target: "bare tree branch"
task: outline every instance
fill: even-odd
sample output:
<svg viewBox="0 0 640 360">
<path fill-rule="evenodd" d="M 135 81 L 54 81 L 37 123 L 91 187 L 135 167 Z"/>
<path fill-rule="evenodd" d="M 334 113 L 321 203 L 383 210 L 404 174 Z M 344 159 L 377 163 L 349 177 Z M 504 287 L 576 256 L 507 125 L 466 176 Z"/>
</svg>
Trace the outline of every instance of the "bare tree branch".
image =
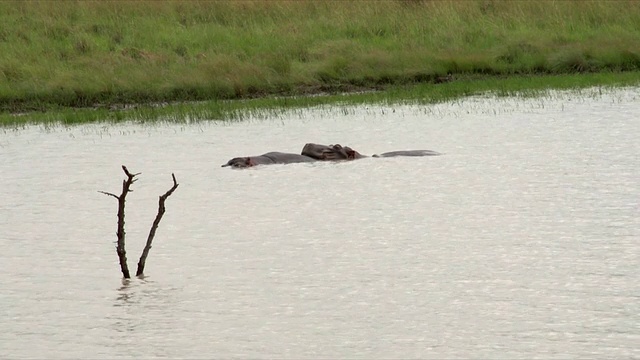
<svg viewBox="0 0 640 360">
<path fill-rule="evenodd" d="M 131 186 L 137 179 L 136 177 L 142 173 L 131 173 L 124 164 L 122 168 L 127 178 L 123 182 L 122 192 L 119 196 L 105 191 L 98 191 L 101 193 L 118 199 L 118 213 L 117 246 L 116 248 L 122 273 L 125 279 L 130 279 L 130 274 L 127 263 L 125 244 L 125 205 L 126 195 L 132 191 Z M 152 245 L 152 242 L 160 222 L 166 210 L 165 205 L 166 199 L 176 190 L 179 185 L 174 174 L 172 173 L 173 186 L 164 194 L 159 197 L 159 205 L 158 212 L 150 230 L 147 241 L 139 261 L 136 276 L 141 277 L 144 271 L 145 263 Z"/>
<path fill-rule="evenodd" d="M 101 191 L 97 191 L 100 193 L 111 196 L 116 197 L 114 198 L 118 199 L 120 198 L 116 195 L 112 193 Z"/>
<path fill-rule="evenodd" d="M 160 222 L 166 210 L 165 207 L 165 202 L 168 197 L 176 190 L 179 185 L 174 174 L 172 172 L 173 185 L 167 192 L 159 197 L 159 203 L 158 212 L 150 230 L 147 241 L 140 258 L 138 264 L 136 274 L 137 277 L 143 276 L 144 270 L 145 265 L 148 254 L 152 246 L 152 242 Z"/>
<path fill-rule="evenodd" d="M 100 191 L 99 192 L 106 195 L 115 197 L 118 201 L 118 211 L 117 215 L 118 219 L 117 238 L 117 246 L 116 248 L 122 273 L 125 279 L 131 278 L 127 263 L 125 244 L 125 231 L 124 227 L 125 223 L 125 202 L 127 193 L 131 192 L 130 188 L 132 183 L 136 181 L 135 177 L 141 173 L 135 174 L 131 174 L 123 164 L 122 168 L 128 178 L 123 181 L 123 185 L 122 192 L 120 196 L 111 193 Z"/>
<path fill-rule="evenodd" d="M 139 173 L 131 174 L 126 167 L 127 166 L 122 165 L 122 167 L 125 173 L 128 177 L 132 178 L 141 174 L 142 173 Z M 134 180 L 135 181 L 138 179 Z"/>
</svg>

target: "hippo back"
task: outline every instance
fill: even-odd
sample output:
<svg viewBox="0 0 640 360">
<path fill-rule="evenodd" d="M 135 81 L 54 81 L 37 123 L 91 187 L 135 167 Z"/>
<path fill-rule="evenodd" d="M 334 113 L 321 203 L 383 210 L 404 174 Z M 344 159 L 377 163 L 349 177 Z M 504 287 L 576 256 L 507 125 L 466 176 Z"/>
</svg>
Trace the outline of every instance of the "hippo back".
<svg viewBox="0 0 640 360">
<path fill-rule="evenodd" d="M 262 155 L 264 157 L 268 158 L 275 164 L 287 164 L 291 163 L 312 162 L 316 160 L 313 158 L 299 154 L 278 152 L 270 152 Z"/>
<path fill-rule="evenodd" d="M 396 151 L 388 152 L 377 155 L 373 155 L 373 157 L 385 157 L 406 156 L 435 156 L 440 155 L 442 154 L 431 150 L 402 150 L 400 151 Z"/>
</svg>

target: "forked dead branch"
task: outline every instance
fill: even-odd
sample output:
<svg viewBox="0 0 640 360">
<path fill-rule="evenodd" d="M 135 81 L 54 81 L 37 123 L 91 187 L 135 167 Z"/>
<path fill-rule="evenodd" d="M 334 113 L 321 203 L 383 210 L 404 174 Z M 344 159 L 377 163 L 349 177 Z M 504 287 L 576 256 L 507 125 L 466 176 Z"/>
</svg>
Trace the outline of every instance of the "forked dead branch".
<svg viewBox="0 0 640 360">
<path fill-rule="evenodd" d="M 125 244 L 125 202 L 127 194 L 133 191 L 130 186 L 137 180 L 136 177 L 142 173 L 130 173 L 124 164 L 122 168 L 127 178 L 123 182 L 122 193 L 119 195 L 103 191 L 98 192 L 111 196 L 118 200 L 118 211 L 117 215 L 118 219 L 117 233 L 117 244 L 116 248 L 121 270 L 124 278 L 130 278 L 130 274 L 127 262 Z M 138 277 L 143 276 L 146 260 L 152 246 L 152 242 L 160 222 L 166 210 L 165 205 L 166 199 L 177 189 L 178 185 L 175 175 L 172 173 L 173 186 L 164 194 L 159 197 L 159 205 L 157 214 L 152 225 L 144 248 L 139 260 L 136 273 Z"/>
</svg>

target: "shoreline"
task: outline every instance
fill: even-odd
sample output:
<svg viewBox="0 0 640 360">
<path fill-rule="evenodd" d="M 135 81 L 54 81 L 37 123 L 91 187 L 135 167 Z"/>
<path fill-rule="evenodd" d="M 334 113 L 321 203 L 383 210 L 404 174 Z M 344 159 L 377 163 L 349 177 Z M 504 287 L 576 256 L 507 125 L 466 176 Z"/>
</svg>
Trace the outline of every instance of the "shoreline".
<svg viewBox="0 0 640 360">
<path fill-rule="evenodd" d="M 99 122 L 119 122 L 126 121 L 157 122 L 240 121 L 257 113 L 265 113 L 323 105 L 360 105 L 381 103 L 394 104 L 404 104 L 408 103 L 423 104 L 436 103 L 488 93 L 498 96 L 539 96 L 550 90 L 576 90 L 595 87 L 613 87 L 640 86 L 640 70 L 627 72 L 599 72 L 583 74 L 510 76 L 477 76 L 455 77 L 449 81 L 438 83 L 420 83 L 408 85 L 390 85 L 373 87 L 341 85 L 331 88 L 317 88 L 312 92 L 308 87 L 302 92 L 287 92 L 283 94 L 269 94 L 226 100 L 204 100 L 127 104 L 120 103 L 100 104 L 89 107 L 62 107 L 45 111 L 29 111 L 14 113 L 0 113 L 0 127 L 6 127 L 31 124 L 77 124 Z"/>
</svg>

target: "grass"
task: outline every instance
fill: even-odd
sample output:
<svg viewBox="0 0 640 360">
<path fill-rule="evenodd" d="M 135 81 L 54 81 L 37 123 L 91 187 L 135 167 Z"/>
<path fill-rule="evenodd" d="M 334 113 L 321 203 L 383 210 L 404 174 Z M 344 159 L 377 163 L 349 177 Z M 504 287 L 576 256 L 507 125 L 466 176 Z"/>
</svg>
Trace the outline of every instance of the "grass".
<svg viewBox="0 0 640 360">
<path fill-rule="evenodd" d="M 476 91 L 492 83 L 491 78 L 535 79 L 535 75 L 607 74 L 603 77 L 585 77 L 605 84 L 621 78 L 625 82 L 638 76 L 617 74 L 640 71 L 640 8 L 635 1 L 500 1 L 496 0 L 438 1 L 334 1 L 312 0 L 282 1 L 68 1 L 6 1 L 0 2 L 0 117 L 3 124 L 15 118 L 45 119 L 52 116 L 31 111 L 52 112 L 69 122 L 88 121 L 134 117 L 151 120 L 155 118 L 233 118 L 237 107 L 268 103 L 267 107 L 288 106 L 335 100 L 337 97 L 255 100 L 234 103 L 225 100 L 387 88 L 392 93 L 407 96 L 437 98 L 440 91 L 464 95 L 465 86 Z M 163 107 L 140 106 L 126 111 L 105 111 L 111 105 L 206 101 L 202 104 L 179 104 Z M 457 81 L 432 87 L 435 78 L 452 73 Z M 30 115 L 15 117 L 7 114 L 26 112 Z M 406 85 L 426 84 L 410 91 Z M 482 85 L 472 85 L 474 79 L 481 79 Z M 92 112 L 82 107 L 99 107 Z M 502 87 L 502 81 L 491 86 Z"/>
<path fill-rule="evenodd" d="M 513 96 L 528 97 L 546 95 L 550 89 L 568 89 L 577 90 L 596 86 L 602 88 L 626 86 L 637 86 L 640 82 L 640 72 L 624 72 L 618 73 L 567 74 L 563 75 L 529 76 L 518 75 L 503 78 L 491 77 L 479 79 L 472 78 L 434 85 L 429 83 L 400 86 L 392 86 L 382 91 L 314 96 L 286 97 L 267 97 L 242 100 L 214 100 L 198 102 L 165 104 L 161 106 L 155 105 L 142 105 L 119 109 L 99 108 L 67 108 L 42 112 L 31 112 L 19 115 L 0 112 L 0 126 L 16 126 L 34 123 L 48 124 L 59 123 L 70 125 L 91 122 L 108 122 L 135 121 L 140 123 L 162 121 L 190 123 L 215 119 L 225 121 L 243 120 L 249 118 L 275 116 L 289 110 L 326 105 L 337 106 L 371 104 L 430 104 L 463 97 L 490 93 L 497 96 Z"/>
</svg>

